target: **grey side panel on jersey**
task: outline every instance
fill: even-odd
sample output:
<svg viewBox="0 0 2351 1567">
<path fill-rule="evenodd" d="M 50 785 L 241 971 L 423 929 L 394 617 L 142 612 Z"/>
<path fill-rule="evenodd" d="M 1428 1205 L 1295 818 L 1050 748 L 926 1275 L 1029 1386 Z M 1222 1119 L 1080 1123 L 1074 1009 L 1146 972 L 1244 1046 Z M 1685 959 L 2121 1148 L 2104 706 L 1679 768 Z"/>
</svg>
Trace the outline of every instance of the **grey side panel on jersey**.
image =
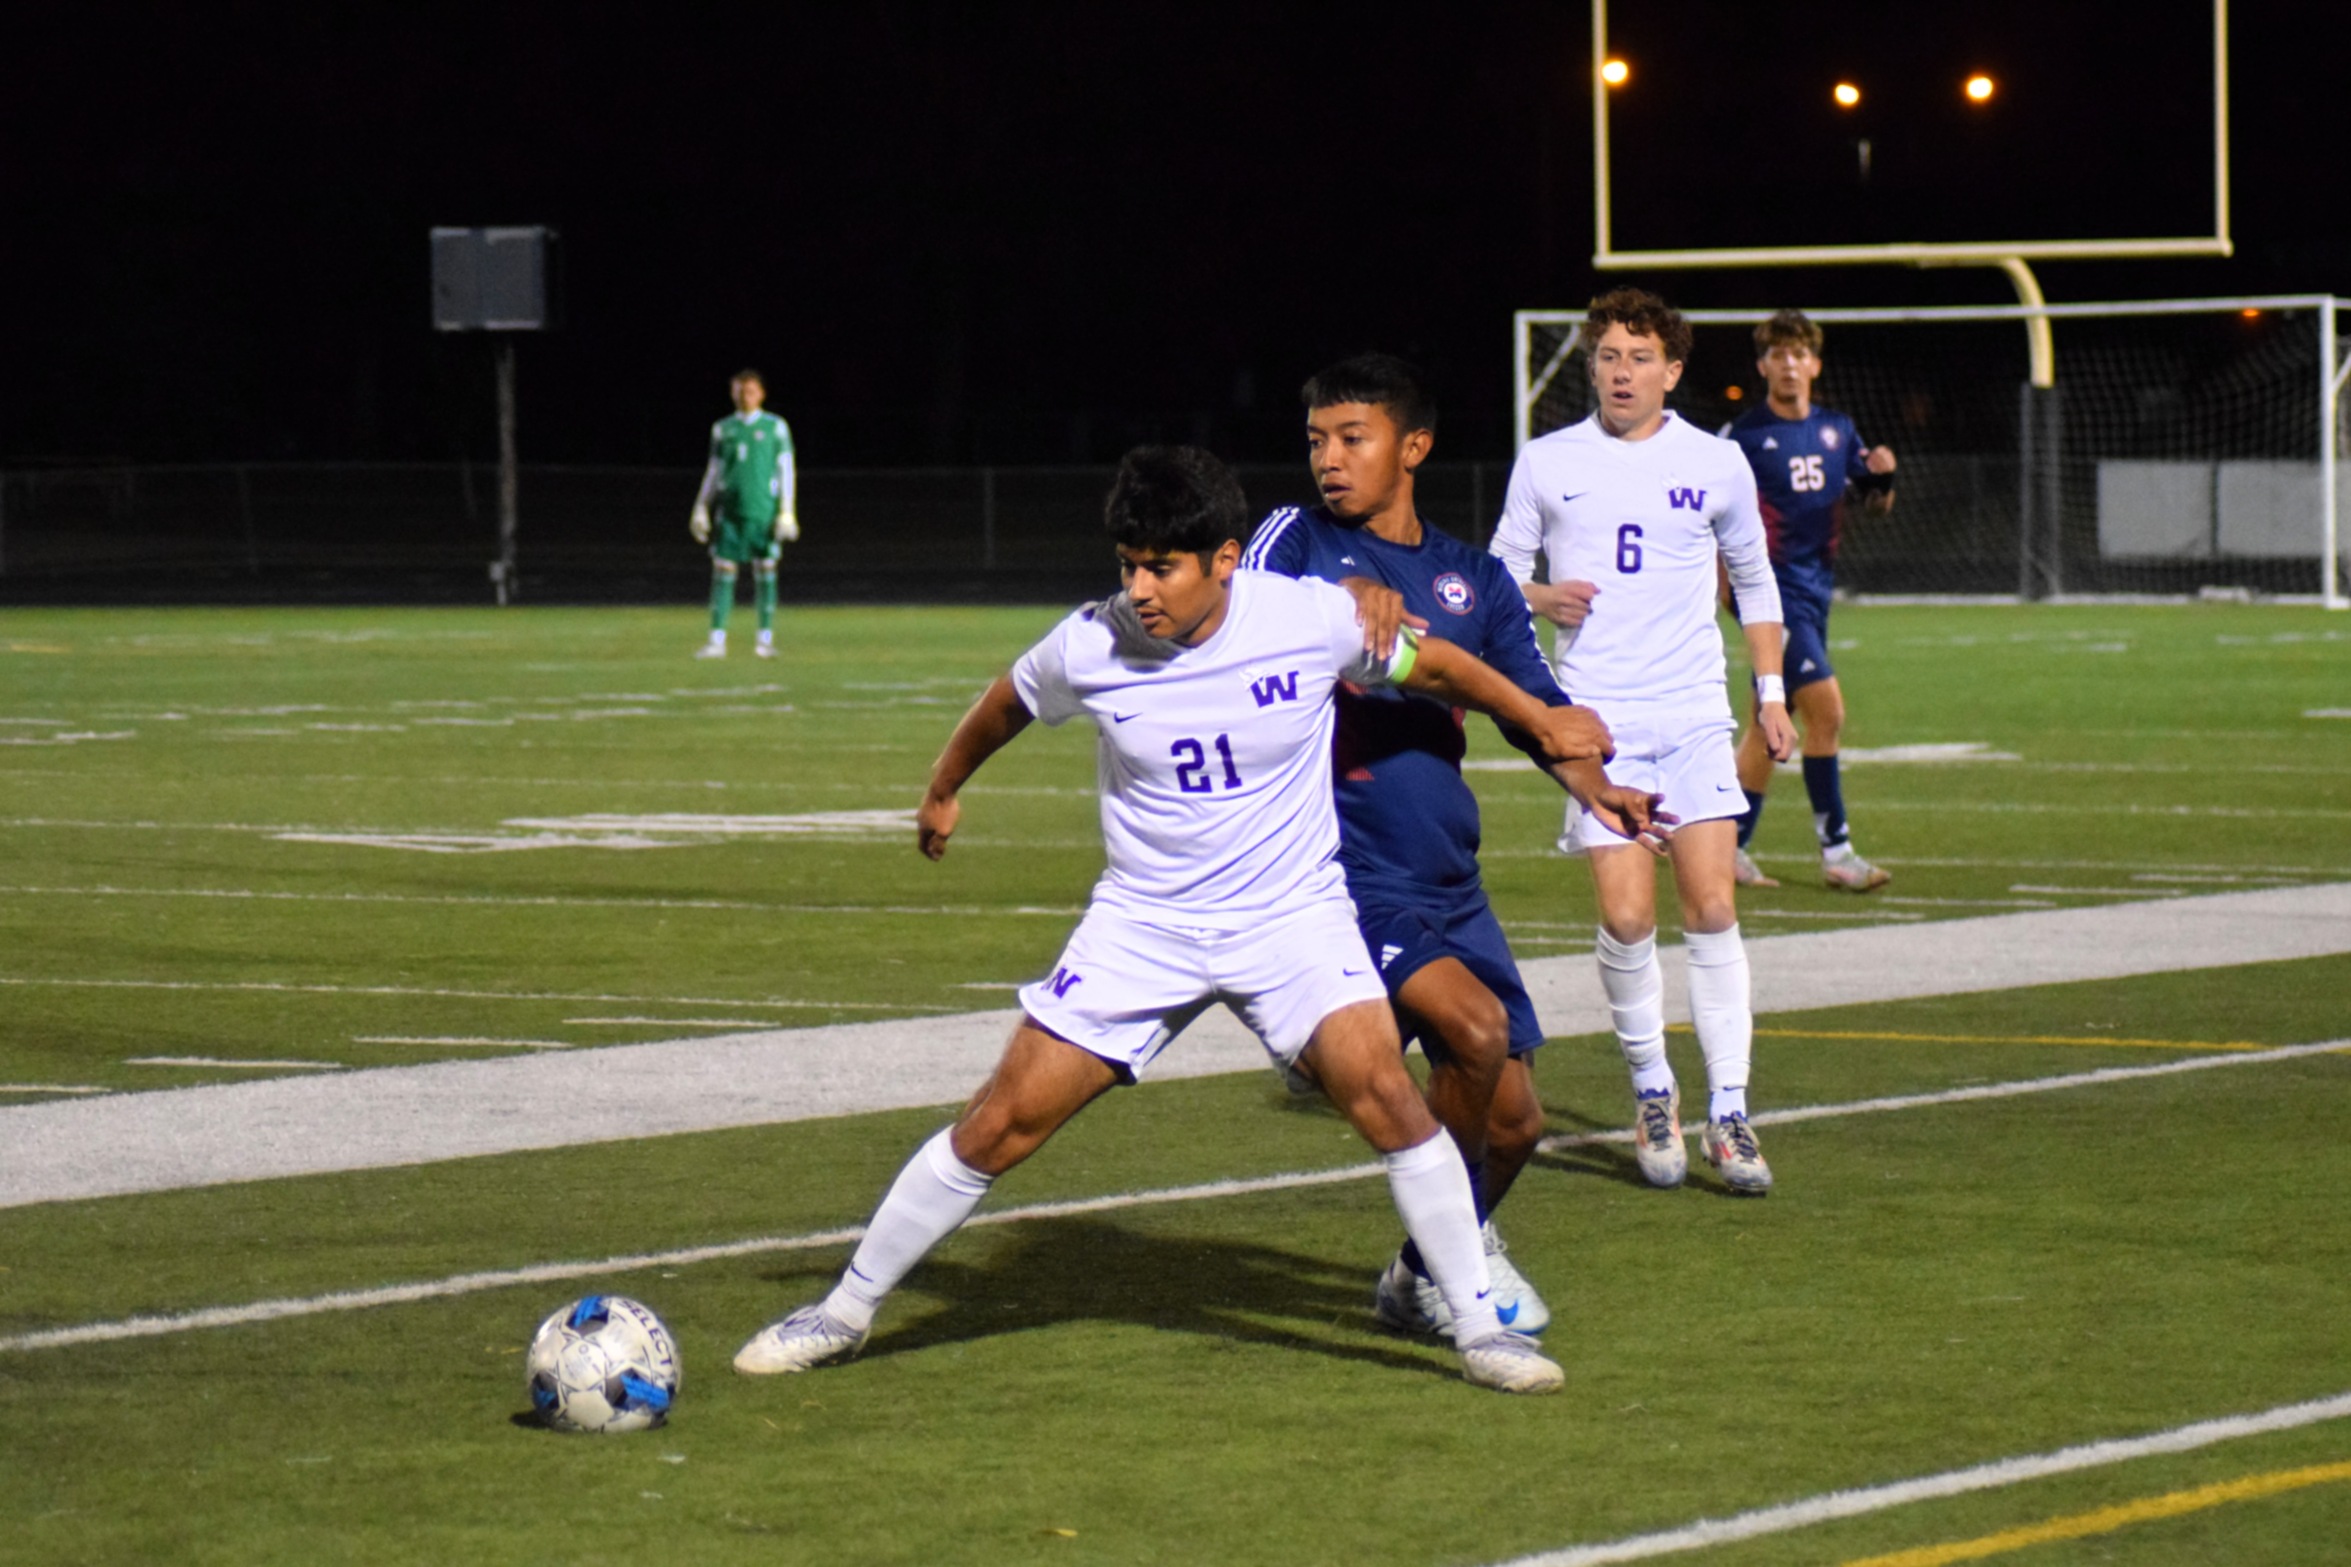
<svg viewBox="0 0 2351 1567">
<path fill-rule="evenodd" d="M 924 1106 L 945 1115 L 993 1065 L 1018 1013 L 1000 1011 L 529 1055 L 142 1093 L 0 1109 L 0 1207 L 374 1168 Z M 1768 1013 L 2331 955 L 2351 951 L 2351 882 L 1918 924 L 1748 939 L 1756 1011 Z M 1591 959 L 1580 956 L 1527 961 L 1521 968 L 1546 1028 L 1555 1035 L 1602 1032 L 1609 1017 Z M 1156 1079 L 1264 1070 L 1264 1050 L 1223 1008 L 1212 1008 L 1154 1067 Z M 1669 1018 L 1682 1019 L 1683 984 L 1668 975 Z M 1681 967 L 1679 948 L 1663 952 L 1669 971 Z"/>
</svg>

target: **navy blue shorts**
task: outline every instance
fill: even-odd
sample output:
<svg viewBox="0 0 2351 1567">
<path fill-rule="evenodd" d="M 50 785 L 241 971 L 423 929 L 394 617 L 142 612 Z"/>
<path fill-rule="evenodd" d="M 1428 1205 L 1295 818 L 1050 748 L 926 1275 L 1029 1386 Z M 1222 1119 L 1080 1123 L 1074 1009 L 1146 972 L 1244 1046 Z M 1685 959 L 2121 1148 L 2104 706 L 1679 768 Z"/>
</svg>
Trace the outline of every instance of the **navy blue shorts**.
<svg viewBox="0 0 2351 1567">
<path fill-rule="evenodd" d="M 1835 673 L 1828 654 L 1827 629 L 1834 580 L 1826 567 L 1774 567 L 1782 602 L 1785 632 L 1783 666 L 1785 687 L 1791 694 L 1805 685 L 1832 678 Z"/>
<path fill-rule="evenodd" d="M 1355 893 L 1361 934 L 1392 999 L 1410 977 L 1435 959 L 1450 957 L 1459 961 L 1502 1002 L 1508 1017 L 1510 1055 L 1527 1055 L 1543 1043 L 1543 1033 L 1502 929 L 1482 893 L 1449 909 L 1424 902 L 1391 902 Z M 1398 1017 L 1406 1045 L 1419 1037 L 1406 1018 Z"/>
</svg>

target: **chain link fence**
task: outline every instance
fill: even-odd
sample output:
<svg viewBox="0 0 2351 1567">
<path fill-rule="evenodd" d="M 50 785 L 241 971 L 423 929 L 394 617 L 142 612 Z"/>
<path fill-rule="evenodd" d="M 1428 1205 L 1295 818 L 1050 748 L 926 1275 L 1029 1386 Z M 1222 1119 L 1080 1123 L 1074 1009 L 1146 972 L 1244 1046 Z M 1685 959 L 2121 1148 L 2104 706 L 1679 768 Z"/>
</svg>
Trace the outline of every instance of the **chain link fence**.
<svg viewBox="0 0 2351 1567">
<path fill-rule="evenodd" d="M 489 599 L 488 564 L 497 553 L 497 469 L 487 464 L 274 464 L 44 467 L 0 472 L 0 597 L 13 600 Z M 784 552 L 786 594 L 797 599 L 1058 600 L 1098 590 L 1112 572 L 1100 511 L 1113 471 L 1109 467 L 804 470 L 797 499 L 804 537 Z M 523 599 L 692 600 L 707 592 L 707 562 L 685 529 L 700 470 L 526 465 L 520 470 L 520 576 Z M 1417 494 L 1425 518 L 1482 546 L 1501 502 L 1507 463 L 1433 463 L 1421 471 Z M 1256 511 L 1315 499 L 1302 463 L 1236 467 Z"/>
</svg>

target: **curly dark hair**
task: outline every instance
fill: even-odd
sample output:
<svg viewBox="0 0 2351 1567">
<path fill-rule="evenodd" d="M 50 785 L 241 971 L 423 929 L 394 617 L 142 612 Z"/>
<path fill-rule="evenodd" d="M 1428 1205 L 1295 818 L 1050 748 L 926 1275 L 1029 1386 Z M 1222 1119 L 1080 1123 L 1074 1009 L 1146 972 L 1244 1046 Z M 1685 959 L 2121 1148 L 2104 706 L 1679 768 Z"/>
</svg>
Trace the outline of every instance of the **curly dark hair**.
<svg viewBox="0 0 2351 1567">
<path fill-rule="evenodd" d="M 1692 330 L 1680 313 L 1660 297 L 1642 289 L 1624 285 L 1592 299 L 1586 321 L 1587 345 L 1596 344 L 1611 324 L 1621 325 L 1634 334 L 1659 338 L 1667 361 L 1687 363 L 1693 347 Z"/>
</svg>

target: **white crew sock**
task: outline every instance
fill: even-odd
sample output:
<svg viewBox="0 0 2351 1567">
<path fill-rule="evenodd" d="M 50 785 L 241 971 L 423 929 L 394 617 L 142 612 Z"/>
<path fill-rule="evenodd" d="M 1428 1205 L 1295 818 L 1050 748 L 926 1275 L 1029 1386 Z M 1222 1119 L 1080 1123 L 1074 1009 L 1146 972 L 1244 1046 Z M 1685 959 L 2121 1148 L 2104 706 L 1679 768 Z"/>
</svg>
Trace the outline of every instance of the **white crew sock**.
<svg viewBox="0 0 2351 1567">
<path fill-rule="evenodd" d="M 1454 1320 L 1456 1345 L 1467 1348 L 1502 1331 L 1490 1293 L 1490 1277 L 1466 1167 L 1452 1138 L 1441 1129 L 1418 1146 L 1383 1156 L 1394 1203 L 1430 1277 L 1442 1292 Z"/>
<path fill-rule="evenodd" d="M 1751 1063 L 1753 1025 L 1750 969 L 1737 925 L 1723 932 L 1689 932 L 1684 935 L 1688 961 L 1688 984 L 1693 1024 L 1707 1068 L 1710 1089 L 1709 1118 L 1715 1120 L 1747 1112 L 1746 1091 Z"/>
<path fill-rule="evenodd" d="M 992 1185 L 992 1178 L 969 1168 L 954 1154 L 949 1128 L 925 1143 L 902 1170 L 868 1226 L 844 1276 L 824 1303 L 827 1313 L 851 1329 L 869 1329 L 880 1303 L 914 1265 L 966 1220 Z"/>
<path fill-rule="evenodd" d="M 1598 931 L 1595 954 L 1621 1049 L 1630 1071 L 1636 1093 L 1665 1092 L 1674 1087 L 1674 1078 L 1665 1053 L 1662 975 L 1653 934 L 1633 943 L 1619 943 L 1604 928 Z"/>
</svg>

